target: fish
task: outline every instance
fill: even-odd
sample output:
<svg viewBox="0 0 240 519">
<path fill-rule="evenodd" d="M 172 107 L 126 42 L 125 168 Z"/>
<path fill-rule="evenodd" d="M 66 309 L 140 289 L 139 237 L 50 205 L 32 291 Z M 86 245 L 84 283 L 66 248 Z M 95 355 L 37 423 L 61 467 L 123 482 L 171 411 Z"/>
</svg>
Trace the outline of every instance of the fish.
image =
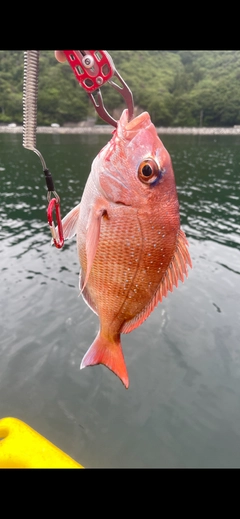
<svg viewBox="0 0 240 519">
<path fill-rule="evenodd" d="M 171 158 L 159 137 L 148 112 L 144 112 L 129 121 L 128 110 L 124 109 L 110 140 L 93 160 L 91 170 L 84 189 L 81 200 L 62 220 L 64 240 L 77 236 L 77 248 L 80 265 L 79 283 L 80 293 L 87 304 L 99 317 L 99 330 L 96 337 L 81 361 L 80 369 L 99 364 L 103 364 L 119 377 L 125 387 L 129 388 L 129 378 L 121 343 L 121 334 L 126 334 L 139 327 L 174 286 L 178 287 L 178 282 L 188 276 L 188 267 L 192 267 L 186 235 L 180 226 L 179 204 Z"/>
</svg>

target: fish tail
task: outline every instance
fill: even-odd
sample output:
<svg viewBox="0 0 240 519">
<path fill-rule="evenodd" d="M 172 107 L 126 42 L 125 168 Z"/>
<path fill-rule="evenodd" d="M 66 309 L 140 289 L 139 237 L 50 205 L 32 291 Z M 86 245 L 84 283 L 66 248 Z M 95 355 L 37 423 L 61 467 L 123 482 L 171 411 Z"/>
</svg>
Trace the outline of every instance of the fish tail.
<svg viewBox="0 0 240 519">
<path fill-rule="evenodd" d="M 126 388 L 126 390 L 129 386 L 129 381 L 128 374 L 122 350 L 120 339 L 120 333 L 112 340 L 108 339 L 99 332 L 97 336 L 92 344 L 84 356 L 81 363 L 80 368 L 81 370 L 87 366 L 102 364 L 109 368 L 110 370 L 118 376 Z"/>
</svg>

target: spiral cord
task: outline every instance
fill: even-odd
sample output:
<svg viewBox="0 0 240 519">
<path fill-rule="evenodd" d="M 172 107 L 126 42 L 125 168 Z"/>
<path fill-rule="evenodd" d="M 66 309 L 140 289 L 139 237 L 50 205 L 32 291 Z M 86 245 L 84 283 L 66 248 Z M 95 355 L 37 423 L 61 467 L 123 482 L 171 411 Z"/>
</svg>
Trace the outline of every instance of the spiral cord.
<svg viewBox="0 0 240 519">
<path fill-rule="evenodd" d="M 46 164 L 40 152 L 36 148 L 37 115 L 38 80 L 39 62 L 39 51 L 32 50 L 24 52 L 24 66 L 23 89 L 23 146 L 27 149 L 34 151 L 39 156 L 44 170 L 46 169 Z"/>
</svg>

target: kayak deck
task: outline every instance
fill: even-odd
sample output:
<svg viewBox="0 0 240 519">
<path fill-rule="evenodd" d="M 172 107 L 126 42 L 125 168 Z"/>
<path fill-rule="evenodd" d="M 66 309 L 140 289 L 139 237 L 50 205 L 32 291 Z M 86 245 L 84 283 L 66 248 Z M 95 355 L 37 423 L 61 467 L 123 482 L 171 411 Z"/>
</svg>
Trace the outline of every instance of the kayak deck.
<svg viewBox="0 0 240 519">
<path fill-rule="evenodd" d="M 73 459 L 21 420 L 15 418 L 7 417 L 0 420 L 0 468 L 84 468 L 78 463 Z"/>
</svg>

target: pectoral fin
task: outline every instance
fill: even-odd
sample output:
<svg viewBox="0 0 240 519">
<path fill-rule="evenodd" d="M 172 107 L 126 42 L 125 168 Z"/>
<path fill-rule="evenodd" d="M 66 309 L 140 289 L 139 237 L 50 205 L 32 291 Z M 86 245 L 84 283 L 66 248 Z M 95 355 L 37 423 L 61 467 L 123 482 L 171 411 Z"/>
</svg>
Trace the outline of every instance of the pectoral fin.
<svg viewBox="0 0 240 519">
<path fill-rule="evenodd" d="M 92 266 L 96 253 L 100 235 L 101 221 L 103 215 L 107 213 L 106 208 L 102 204 L 99 200 L 91 209 L 89 215 L 87 226 L 86 239 L 86 247 L 87 267 L 83 285 L 82 292 L 86 286 L 91 270 Z"/>
</svg>

